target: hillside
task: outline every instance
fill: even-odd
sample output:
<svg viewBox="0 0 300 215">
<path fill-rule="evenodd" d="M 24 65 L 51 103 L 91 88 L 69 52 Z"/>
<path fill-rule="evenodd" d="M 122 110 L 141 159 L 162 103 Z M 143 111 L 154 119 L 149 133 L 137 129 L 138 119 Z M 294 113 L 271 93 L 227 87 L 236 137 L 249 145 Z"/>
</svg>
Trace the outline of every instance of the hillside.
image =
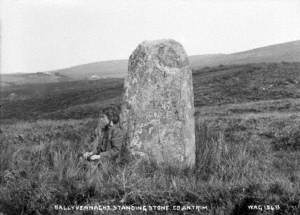
<svg viewBox="0 0 300 215">
<path fill-rule="evenodd" d="M 262 63 L 258 64 L 234 65 L 201 68 L 193 71 L 193 83 L 195 103 L 195 107 L 208 107 L 229 104 L 236 104 L 248 102 L 255 102 L 272 100 L 291 99 L 300 99 L 300 63 Z M 92 117 L 96 116 L 101 107 L 111 104 L 119 104 L 123 88 L 123 79 L 116 79 L 111 79 L 89 80 L 57 83 L 17 85 L 5 88 L 1 93 L 2 102 L 1 119 L 34 119 L 47 118 L 64 119 Z M 294 111 L 299 110 L 299 105 L 287 104 L 285 111 L 293 110 Z M 273 111 L 281 105 L 274 106 Z"/>
<path fill-rule="evenodd" d="M 216 66 L 222 64 L 226 65 L 233 64 L 261 63 L 262 62 L 280 62 L 284 61 L 289 62 L 300 62 L 300 40 L 296 41 L 279 44 L 262 47 L 246 51 L 229 54 L 224 54 L 197 56 L 191 56 L 190 59 L 193 68 L 197 68 L 205 66 Z"/>
<path fill-rule="evenodd" d="M 0 80 L 2 86 L 9 86 L 17 84 L 36 83 L 47 83 L 80 80 L 92 80 L 106 78 L 125 78 L 127 71 L 127 60 L 113 60 L 111 61 L 107 61 L 91 63 L 72 67 L 53 71 L 25 74 L 2 74 Z M 198 69 L 207 66 L 217 66 L 221 64 L 225 65 L 234 64 L 260 63 L 263 62 L 276 62 L 278 63 L 283 61 L 288 62 L 300 62 L 300 40 L 296 41 L 273 45 L 259 48 L 247 51 L 230 54 L 221 54 L 199 55 L 189 56 L 192 68 L 193 69 Z"/>
<path fill-rule="evenodd" d="M 36 73 L 18 74 L 2 74 L 0 79 L 2 87 L 24 84 L 52 83 L 71 81 L 86 80 L 94 80 L 106 78 L 117 78 L 124 77 L 127 69 L 127 60 L 116 60 L 114 61 L 106 61 L 86 64 L 72 67 L 53 71 L 40 72 Z"/>
<path fill-rule="evenodd" d="M 111 61 L 107 61 L 92 63 L 77 66 L 69 68 L 54 71 L 50 71 L 50 73 L 56 75 L 60 74 L 71 78 L 74 80 L 78 80 L 91 79 L 93 75 L 97 75 L 99 78 L 117 78 L 124 77 L 127 70 L 127 60 L 113 60 Z"/>
</svg>

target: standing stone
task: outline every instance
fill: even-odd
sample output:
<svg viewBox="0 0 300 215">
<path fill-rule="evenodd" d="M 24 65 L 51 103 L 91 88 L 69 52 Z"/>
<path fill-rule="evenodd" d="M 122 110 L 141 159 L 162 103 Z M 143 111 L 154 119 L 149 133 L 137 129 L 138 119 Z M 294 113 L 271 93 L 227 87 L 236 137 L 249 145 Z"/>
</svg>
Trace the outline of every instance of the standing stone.
<svg viewBox="0 0 300 215">
<path fill-rule="evenodd" d="M 187 166 L 192 167 L 195 163 L 195 139 L 194 104 L 192 74 L 187 55 L 182 45 L 173 40 L 159 40 L 155 41 L 146 41 L 141 43 L 130 56 L 128 64 L 128 76 L 125 78 L 121 117 L 121 123 L 123 127 L 127 132 L 129 148 L 133 153 L 144 153 L 151 159 L 155 160 L 159 163 L 164 162 L 178 167 Z"/>
</svg>

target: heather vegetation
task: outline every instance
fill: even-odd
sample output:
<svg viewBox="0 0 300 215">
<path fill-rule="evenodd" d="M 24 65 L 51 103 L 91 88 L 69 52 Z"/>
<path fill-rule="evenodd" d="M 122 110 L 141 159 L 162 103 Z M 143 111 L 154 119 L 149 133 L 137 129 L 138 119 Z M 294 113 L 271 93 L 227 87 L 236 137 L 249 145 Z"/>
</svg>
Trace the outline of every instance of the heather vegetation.
<svg viewBox="0 0 300 215">
<path fill-rule="evenodd" d="M 116 164 L 105 163 L 98 168 L 79 159 L 80 152 L 92 149 L 90 144 L 94 137 L 93 131 L 97 123 L 96 117 L 100 108 L 109 105 L 119 105 L 122 91 L 122 79 L 113 79 L 49 84 L 29 86 L 23 85 L 6 88 L 1 91 L 0 176 L 0 212 L 7 214 L 60 214 L 52 209 L 55 204 L 70 205 L 79 204 L 83 205 L 97 203 L 105 204 L 148 205 L 202 205 L 208 208 L 196 214 L 300 214 L 300 186 L 300 63 L 279 63 L 277 64 L 257 64 L 222 66 L 200 69 L 193 72 L 196 114 L 196 146 L 197 160 L 195 169 L 181 169 L 158 165 L 138 158 L 124 158 L 124 162 Z M 248 205 L 279 205 L 279 210 L 249 210 Z"/>
<path fill-rule="evenodd" d="M 57 83 L 26 85 L 19 85 L 2 88 L 1 95 L 1 119 L 31 120 L 40 119 L 82 119 L 88 117 L 94 117 L 98 114 L 99 109 L 110 104 L 120 104 L 120 102 L 123 86 L 123 79 L 99 79 L 101 80 L 87 81 L 89 80 Z M 296 99 L 300 98 L 299 87 L 300 89 L 300 63 L 286 63 L 282 63 L 258 64 L 220 66 L 214 67 L 207 67 L 193 71 L 193 82 L 195 102 L 195 107 L 213 106 L 225 104 L 231 104 L 258 101 L 264 101 L 286 99 L 291 98 Z"/>
</svg>

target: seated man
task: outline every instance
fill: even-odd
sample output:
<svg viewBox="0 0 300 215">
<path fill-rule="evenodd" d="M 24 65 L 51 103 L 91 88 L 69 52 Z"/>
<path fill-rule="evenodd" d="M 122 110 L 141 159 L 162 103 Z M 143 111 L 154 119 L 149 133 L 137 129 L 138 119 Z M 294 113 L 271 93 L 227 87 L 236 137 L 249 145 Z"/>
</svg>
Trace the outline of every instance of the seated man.
<svg viewBox="0 0 300 215">
<path fill-rule="evenodd" d="M 99 119 L 99 123 L 96 132 L 96 138 L 93 143 L 97 145 L 93 151 L 84 153 L 83 156 L 86 160 L 90 161 L 105 160 L 110 160 L 114 161 L 119 158 L 123 145 L 124 138 L 123 133 L 119 125 L 119 117 L 118 113 L 116 109 L 112 107 L 109 107 L 104 109 L 100 115 Z"/>
</svg>

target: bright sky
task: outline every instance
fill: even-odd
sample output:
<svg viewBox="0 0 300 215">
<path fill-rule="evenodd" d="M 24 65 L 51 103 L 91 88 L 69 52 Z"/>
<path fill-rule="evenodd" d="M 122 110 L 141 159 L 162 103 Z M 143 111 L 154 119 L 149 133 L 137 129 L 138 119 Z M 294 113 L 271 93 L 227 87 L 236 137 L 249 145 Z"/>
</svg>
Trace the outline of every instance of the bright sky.
<svg viewBox="0 0 300 215">
<path fill-rule="evenodd" d="M 300 0 L 3 0 L 1 7 L 1 17 L 2 43 L 1 48 L 2 62 L 1 73 L 21 73 L 51 70 L 86 63 L 114 59 L 126 59 L 141 41 L 165 38 L 172 38 L 182 43 L 189 55 L 213 53 L 230 53 L 268 45 L 300 39 Z"/>
</svg>

